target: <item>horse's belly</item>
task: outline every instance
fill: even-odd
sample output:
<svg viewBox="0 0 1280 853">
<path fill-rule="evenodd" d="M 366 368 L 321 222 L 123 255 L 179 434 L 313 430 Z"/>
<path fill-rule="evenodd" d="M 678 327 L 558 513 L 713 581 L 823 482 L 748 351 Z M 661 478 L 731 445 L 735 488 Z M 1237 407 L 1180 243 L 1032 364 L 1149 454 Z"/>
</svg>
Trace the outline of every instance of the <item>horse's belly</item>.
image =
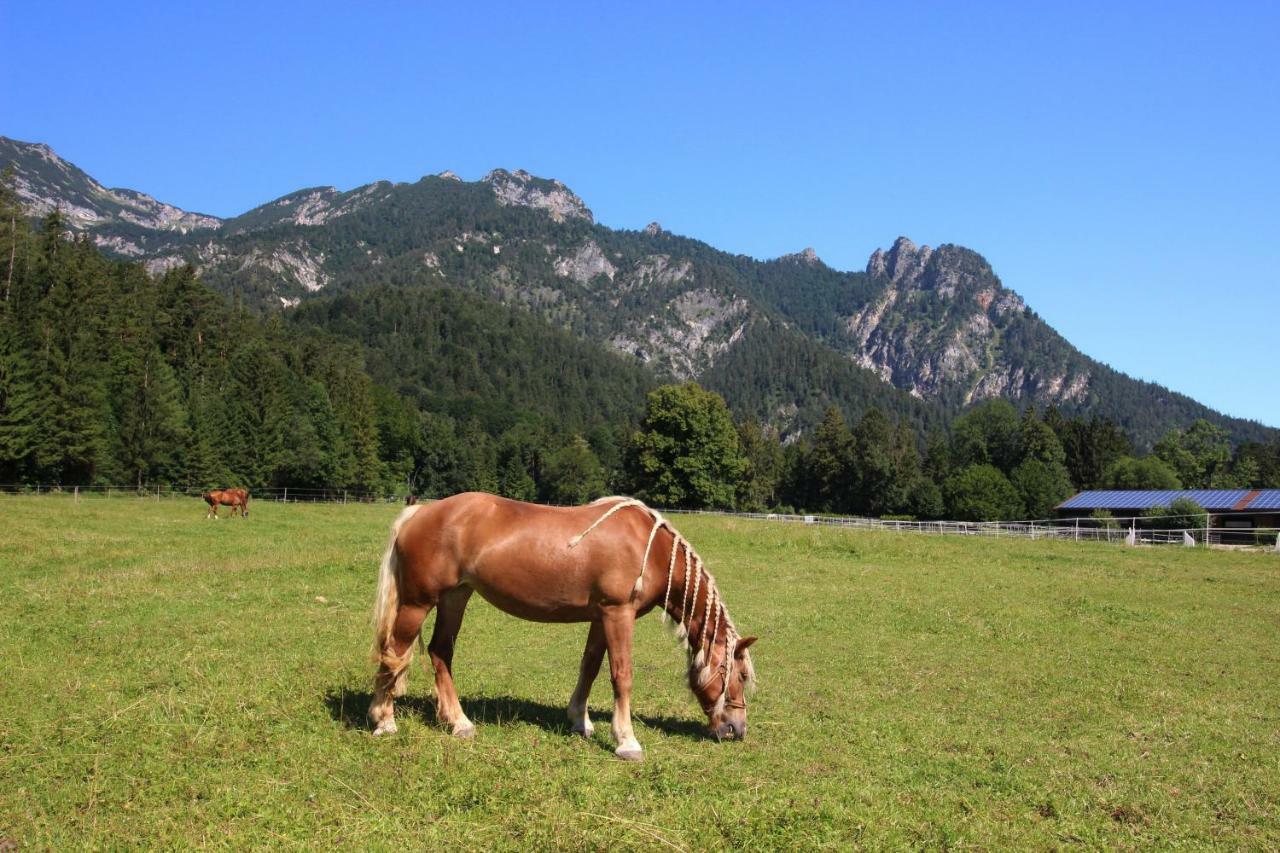
<svg viewBox="0 0 1280 853">
<path fill-rule="evenodd" d="M 573 567 L 531 567 L 498 563 L 480 566 L 463 573 L 463 581 L 493 605 L 510 614 L 528 620 L 544 622 L 575 622 L 593 620 L 598 612 L 592 583 Z"/>
</svg>

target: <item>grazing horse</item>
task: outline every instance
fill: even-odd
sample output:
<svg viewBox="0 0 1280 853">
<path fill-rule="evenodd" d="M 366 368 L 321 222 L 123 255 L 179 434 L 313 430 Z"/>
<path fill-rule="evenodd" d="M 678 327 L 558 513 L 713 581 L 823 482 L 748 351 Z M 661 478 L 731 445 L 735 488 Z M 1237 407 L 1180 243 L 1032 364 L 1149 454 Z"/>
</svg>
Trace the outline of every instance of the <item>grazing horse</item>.
<svg viewBox="0 0 1280 853">
<path fill-rule="evenodd" d="M 712 577 L 690 545 L 660 514 L 634 499 L 615 497 L 572 508 L 545 507 L 481 493 L 464 493 L 430 504 L 407 507 L 396 520 L 381 564 L 374 614 L 374 660 L 379 664 L 369 715 L 377 736 L 396 732 L 392 701 L 405 693 L 408 667 L 426 615 L 435 608 L 435 624 L 427 650 L 434 668 L 438 718 L 458 737 L 471 737 L 476 730 L 462 710 L 452 678 L 453 651 L 467 603 L 474 591 L 506 613 L 536 622 L 590 622 L 577 685 L 567 706 L 573 732 L 588 738 L 594 729 L 588 715 L 588 695 L 607 649 L 614 696 L 612 732 L 621 759 L 642 760 L 642 749 L 633 732 L 630 714 L 632 675 L 631 648 L 635 620 L 660 605 L 688 650 L 688 684 L 705 712 L 711 734 L 718 738 L 743 738 L 746 732 L 746 689 L 755 678 L 748 647 L 757 639 L 739 635 Z"/>
<path fill-rule="evenodd" d="M 238 507 L 242 518 L 247 518 L 249 495 L 247 490 L 238 488 L 233 489 L 213 490 L 203 493 L 202 498 L 209 506 L 209 511 L 206 517 L 218 518 L 217 510 L 219 505 L 229 505 L 231 509 L 230 514 L 234 516 Z"/>
</svg>

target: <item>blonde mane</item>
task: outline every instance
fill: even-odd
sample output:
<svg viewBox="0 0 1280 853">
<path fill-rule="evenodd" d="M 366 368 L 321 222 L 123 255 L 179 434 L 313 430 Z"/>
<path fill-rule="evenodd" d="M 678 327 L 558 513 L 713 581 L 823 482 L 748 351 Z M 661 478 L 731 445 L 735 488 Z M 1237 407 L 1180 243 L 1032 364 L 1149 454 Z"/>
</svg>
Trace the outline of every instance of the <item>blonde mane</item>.
<svg viewBox="0 0 1280 853">
<path fill-rule="evenodd" d="M 672 582 L 679 553 L 684 552 L 684 580 L 679 620 L 674 627 L 674 632 L 688 653 L 691 680 L 696 675 L 698 685 L 704 685 L 717 675 L 710 667 L 711 652 L 722 622 L 725 630 L 725 658 L 717 670 L 723 670 L 724 686 L 715 708 L 721 711 L 726 700 L 737 644 L 741 637 L 721 597 L 714 578 L 688 541 L 658 512 L 637 499 L 623 496 L 611 496 L 592 501 L 591 506 L 611 503 L 610 507 L 580 534 L 569 541 L 569 548 L 575 547 L 589 534 L 614 514 L 629 507 L 635 507 L 646 513 L 653 522 L 648 536 L 637 579 L 633 588 L 633 597 L 643 592 L 645 573 L 654 541 L 659 529 L 666 528 L 673 536 L 665 595 L 662 604 L 662 620 L 665 625 L 668 620 Z M 706 588 L 704 614 L 696 639 L 689 636 L 693 621 L 690 611 L 695 609 L 699 590 L 704 584 Z M 750 686 L 754 686 L 755 676 L 749 652 L 744 652 L 742 664 Z M 693 579 L 692 596 L 689 596 L 691 574 Z M 713 626 L 708 634 L 708 623 Z"/>
</svg>

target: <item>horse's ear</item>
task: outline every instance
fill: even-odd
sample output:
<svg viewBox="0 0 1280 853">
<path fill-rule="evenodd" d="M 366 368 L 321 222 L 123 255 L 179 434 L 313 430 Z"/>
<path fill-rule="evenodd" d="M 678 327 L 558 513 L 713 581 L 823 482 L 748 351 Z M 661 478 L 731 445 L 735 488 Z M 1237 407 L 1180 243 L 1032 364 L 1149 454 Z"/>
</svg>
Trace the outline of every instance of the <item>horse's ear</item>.
<svg viewBox="0 0 1280 853">
<path fill-rule="evenodd" d="M 744 651 L 757 641 L 758 637 L 752 636 L 741 638 L 737 643 L 735 649 L 735 654 L 739 653 Z"/>
</svg>

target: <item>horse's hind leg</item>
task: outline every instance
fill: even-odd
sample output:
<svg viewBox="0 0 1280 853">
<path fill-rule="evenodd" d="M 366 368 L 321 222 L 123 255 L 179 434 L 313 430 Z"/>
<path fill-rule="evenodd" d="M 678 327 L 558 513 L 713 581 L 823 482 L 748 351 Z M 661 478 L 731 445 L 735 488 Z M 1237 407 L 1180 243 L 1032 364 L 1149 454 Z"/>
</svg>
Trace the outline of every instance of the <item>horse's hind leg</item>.
<svg viewBox="0 0 1280 853">
<path fill-rule="evenodd" d="M 404 695 L 407 685 L 407 672 L 413 656 L 413 644 L 420 634 L 423 621 L 431 610 L 431 606 L 414 606 L 402 604 L 398 609 L 387 646 L 382 650 L 380 666 L 375 678 L 375 691 L 368 713 L 375 726 L 374 735 L 395 733 L 397 729 L 394 721 L 393 702 L 395 697 Z"/>
<path fill-rule="evenodd" d="M 574 733 L 589 738 L 593 732 L 593 726 L 589 718 L 588 701 L 591 688 L 601 666 L 606 647 L 603 625 L 600 621 L 594 621 L 591 625 L 581 663 L 578 683 L 569 701 L 568 714 Z"/>
<path fill-rule="evenodd" d="M 475 732 L 474 726 L 463 711 L 453 681 L 451 669 L 455 643 L 472 590 L 466 586 L 460 586 L 442 595 L 438 602 L 436 620 L 428 650 L 435 672 L 437 707 L 437 716 L 440 722 L 450 726 L 454 735 L 460 737 L 472 737 Z"/>
</svg>

